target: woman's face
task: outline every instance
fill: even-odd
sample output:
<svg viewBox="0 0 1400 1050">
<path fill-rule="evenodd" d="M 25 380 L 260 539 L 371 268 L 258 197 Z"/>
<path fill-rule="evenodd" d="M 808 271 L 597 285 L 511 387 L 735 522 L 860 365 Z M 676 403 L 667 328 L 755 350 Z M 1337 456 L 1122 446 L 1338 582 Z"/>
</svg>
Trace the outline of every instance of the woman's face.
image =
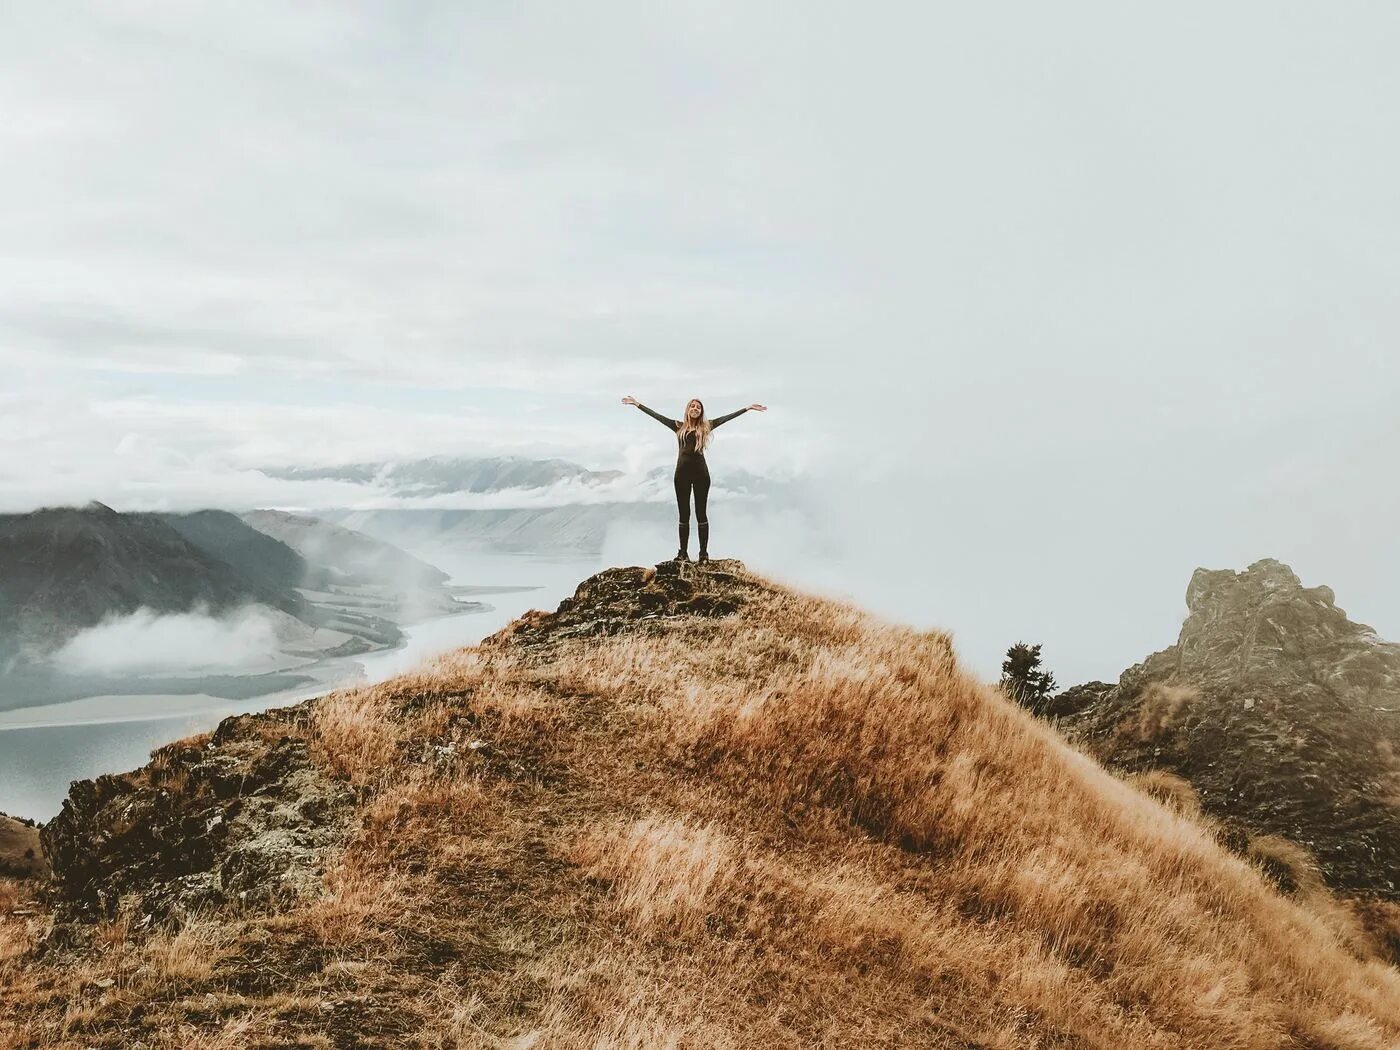
<svg viewBox="0 0 1400 1050">
<path fill-rule="evenodd" d="M 703 411 L 702 406 L 698 399 L 692 399 L 687 406 L 687 414 L 690 419 L 699 419 Z"/>
</svg>

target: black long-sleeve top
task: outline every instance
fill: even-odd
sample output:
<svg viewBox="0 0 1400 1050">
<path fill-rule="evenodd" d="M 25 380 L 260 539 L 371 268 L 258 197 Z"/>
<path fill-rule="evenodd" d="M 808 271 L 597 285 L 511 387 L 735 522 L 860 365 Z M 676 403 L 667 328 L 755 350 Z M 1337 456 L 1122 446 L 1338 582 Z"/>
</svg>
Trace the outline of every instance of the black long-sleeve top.
<svg viewBox="0 0 1400 1050">
<path fill-rule="evenodd" d="M 696 452 L 696 432 L 692 429 L 682 438 L 678 437 L 678 456 L 703 456 L 702 452 Z M 665 416 L 638 402 L 637 407 L 644 412 L 668 427 L 673 431 L 678 431 L 681 425 L 680 421 Z M 709 420 L 711 430 L 747 411 L 746 407 Z"/>
</svg>

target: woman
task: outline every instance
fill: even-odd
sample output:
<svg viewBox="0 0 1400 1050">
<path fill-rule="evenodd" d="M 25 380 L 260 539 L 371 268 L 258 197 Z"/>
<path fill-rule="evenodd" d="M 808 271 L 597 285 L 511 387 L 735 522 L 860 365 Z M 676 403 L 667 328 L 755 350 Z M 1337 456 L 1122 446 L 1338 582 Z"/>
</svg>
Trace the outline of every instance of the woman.
<svg viewBox="0 0 1400 1050">
<path fill-rule="evenodd" d="M 703 402 L 694 398 L 687 404 L 682 421 L 678 421 L 657 413 L 630 396 L 625 396 L 621 403 L 637 407 L 674 431 L 678 439 L 678 457 L 673 479 L 679 514 L 679 548 L 675 560 L 689 562 L 688 547 L 690 516 L 690 494 L 693 489 L 699 537 L 699 563 L 708 562 L 708 535 L 707 500 L 711 481 L 704 453 L 710 432 L 716 427 L 748 410 L 766 411 L 766 406 L 756 403 L 712 420 L 705 419 Z"/>
</svg>

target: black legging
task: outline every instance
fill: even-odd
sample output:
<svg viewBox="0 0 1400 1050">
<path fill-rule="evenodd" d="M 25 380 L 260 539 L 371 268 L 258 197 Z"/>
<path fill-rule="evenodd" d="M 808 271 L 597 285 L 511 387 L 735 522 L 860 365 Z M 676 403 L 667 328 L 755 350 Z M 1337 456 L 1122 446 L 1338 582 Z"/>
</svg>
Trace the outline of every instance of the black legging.
<svg viewBox="0 0 1400 1050">
<path fill-rule="evenodd" d="M 679 456 L 673 477 L 679 517 L 678 524 L 678 536 L 681 550 L 687 549 L 689 535 L 691 494 L 693 490 L 700 550 L 707 551 L 708 535 L 707 502 L 711 481 L 704 455 L 692 455 Z"/>
</svg>

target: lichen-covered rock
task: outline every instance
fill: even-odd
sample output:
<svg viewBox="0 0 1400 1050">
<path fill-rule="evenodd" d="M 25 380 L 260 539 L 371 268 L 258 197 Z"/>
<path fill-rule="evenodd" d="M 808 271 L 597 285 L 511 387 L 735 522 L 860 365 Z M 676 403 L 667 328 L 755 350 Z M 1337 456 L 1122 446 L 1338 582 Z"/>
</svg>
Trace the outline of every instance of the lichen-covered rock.
<svg viewBox="0 0 1400 1050">
<path fill-rule="evenodd" d="M 53 878 L 45 891 L 60 921 L 114 914 L 121 898 L 134 894 L 140 910 L 154 919 L 181 919 L 194 911 L 225 906 L 275 905 L 317 892 L 324 853 L 342 841 L 354 802 L 353 792 L 311 764 L 304 739 L 285 732 L 284 711 L 227 717 L 206 740 L 180 741 L 153 751 L 151 763 L 135 771 L 73 782 L 60 812 L 40 829 L 43 847 L 53 866 Z"/>
<path fill-rule="evenodd" d="M 738 610 L 755 584 L 743 575 L 745 567 L 738 560 L 724 559 L 702 564 L 665 561 L 652 567 L 632 566 L 608 569 L 584 580 L 572 596 L 562 600 L 553 614 L 534 609 L 486 640 L 484 644 L 510 643 L 527 648 L 560 638 L 612 635 L 634 630 L 643 631 L 663 618 L 691 615 L 712 617 L 727 615 Z"/>
<path fill-rule="evenodd" d="M 1370 627 L 1349 620 L 1329 587 L 1305 587 L 1287 565 L 1265 558 L 1242 572 L 1198 569 L 1185 595 L 1189 611 L 1177 643 L 1125 671 L 1116 687 L 1093 682 L 1058 696 L 1060 727 L 1111 766 L 1131 771 L 1163 767 L 1187 778 L 1196 787 L 1207 814 L 1240 819 L 1255 833 L 1280 834 L 1314 852 L 1331 885 L 1400 901 L 1400 645 L 1382 641 Z"/>
</svg>

